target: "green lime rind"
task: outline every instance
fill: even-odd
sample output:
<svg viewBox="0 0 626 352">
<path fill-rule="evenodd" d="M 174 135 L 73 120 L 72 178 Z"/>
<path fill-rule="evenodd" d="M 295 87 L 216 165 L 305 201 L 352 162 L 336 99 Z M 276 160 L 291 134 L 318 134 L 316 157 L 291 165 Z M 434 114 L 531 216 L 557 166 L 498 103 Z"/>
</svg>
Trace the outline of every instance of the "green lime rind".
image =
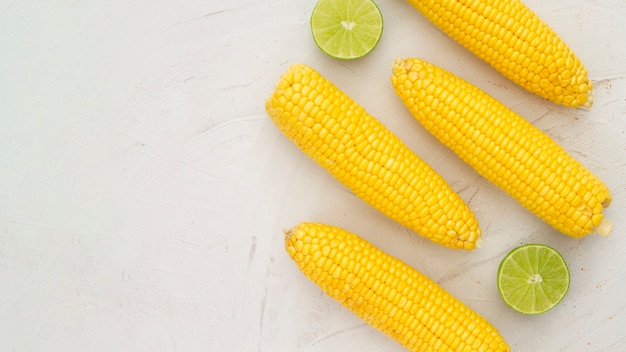
<svg viewBox="0 0 626 352">
<path fill-rule="evenodd" d="M 568 267 L 564 259 L 560 253 L 551 247 L 541 244 L 527 244 L 514 249 L 507 254 L 500 264 L 497 276 L 498 289 L 505 303 L 518 312 L 531 315 L 540 314 L 552 309 L 561 302 L 568 292 L 570 283 L 570 275 Z"/>
<path fill-rule="evenodd" d="M 312 11 L 310 24 L 314 42 L 323 52 L 332 57 L 347 60 L 360 58 L 371 52 L 377 45 L 381 38 L 384 25 L 381 11 L 372 0 L 319 0 Z"/>
</svg>

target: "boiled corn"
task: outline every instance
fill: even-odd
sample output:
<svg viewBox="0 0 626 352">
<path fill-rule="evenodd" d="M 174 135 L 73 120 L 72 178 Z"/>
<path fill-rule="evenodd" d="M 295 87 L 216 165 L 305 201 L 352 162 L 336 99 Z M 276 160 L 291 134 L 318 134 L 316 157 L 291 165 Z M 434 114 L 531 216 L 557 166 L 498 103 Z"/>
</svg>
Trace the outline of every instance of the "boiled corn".
<svg viewBox="0 0 626 352">
<path fill-rule="evenodd" d="M 358 236 L 342 229 L 328 225 L 313 223 L 302 223 L 286 232 L 285 245 L 287 251 L 304 275 L 318 285 L 326 293 L 373 327 L 378 329 L 411 351 L 427 352 L 432 351 L 448 352 L 477 351 L 510 351 L 509 347 L 497 330 L 484 318 L 455 298 L 438 284 L 401 261 L 386 254 Z"/>
<path fill-rule="evenodd" d="M 471 51 L 509 79 L 531 92 L 562 105 L 576 107 L 581 106 L 588 107 L 592 106 L 592 84 L 587 76 L 587 71 L 579 59 L 558 35 L 534 13 L 519 0 L 474 0 L 460 1 L 438 0 L 407 0 L 429 20 L 449 36 Z"/>
<path fill-rule="evenodd" d="M 278 128 L 310 157 L 359 197 L 388 216 L 432 241 L 452 248 L 473 249 L 478 245 L 481 233 L 476 219 L 467 205 L 435 171 L 415 154 L 389 130 L 330 82 L 313 69 L 305 65 L 295 64 L 289 68 L 279 81 L 275 90 L 266 103 L 266 111 Z"/>
<path fill-rule="evenodd" d="M 611 203 L 610 192 L 603 182 L 539 129 L 476 87 L 446 71 L 422 60 L 414 59 L 398 59 L 394 62 L 391 80 L 396 92 L 415 118 L 430 132 L 482 175 L 519 201 L 522 205 L 561 232 L 573 237 L 581 237 L 594 232 L 608 237 L 613 225 L 603 217 L 603 209 Z"/>
</svg>

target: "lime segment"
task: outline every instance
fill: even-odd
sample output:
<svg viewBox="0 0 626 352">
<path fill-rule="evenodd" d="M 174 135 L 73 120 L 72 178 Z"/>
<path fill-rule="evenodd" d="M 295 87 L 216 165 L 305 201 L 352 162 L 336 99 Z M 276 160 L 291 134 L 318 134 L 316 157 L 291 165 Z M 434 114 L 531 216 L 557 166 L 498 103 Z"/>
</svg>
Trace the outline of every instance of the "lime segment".
<svg viewBox="0 0 626 352">
<path fill-rule="evenodd" d="M 382 36 L 383 26 L 382 14 L 376 4 L 371 0 L 319 0 L 313 9 L 310 22 L 313 38 L 316 44 L 323 52 L 332 57 L 342 59 L 356 59 L 364 56 L 374 49 Z"/>
<path fill-rule="evenodd" d="M 540 244 L 528 244 L 516 248 L 507 254 L 500 264 L 497 277 L 498 289 L 504 301 L 512 308 L 519 312 L 526 314 L 538 314 L 546 312 L 556 306 L 565 296 L 569 288 L 570 276 L 566 262 L 556 250 L 548 246 Z"/>
</svg>

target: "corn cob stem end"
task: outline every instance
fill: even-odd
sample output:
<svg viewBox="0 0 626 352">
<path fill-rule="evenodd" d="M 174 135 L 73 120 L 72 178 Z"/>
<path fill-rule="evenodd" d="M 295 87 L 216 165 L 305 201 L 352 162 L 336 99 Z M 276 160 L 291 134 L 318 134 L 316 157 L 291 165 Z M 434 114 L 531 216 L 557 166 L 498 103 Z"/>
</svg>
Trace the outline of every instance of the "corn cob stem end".
<svg viewBox="0 0 626 352">
<path fill-rule="evenodd" d="M 482 243 L 482 237 L 478 237 L 475 242 L 475 247 L 473 248 L 477 249 L 481 247 Z"/>
<path fill-rule="evenodd" d="M 595 228 L 595 232 L 600 235 L 604 237 L 608 237 L 611 233 L 614 227 L 613 223 L 606 219 L 607 218 L 602 218 L 602 219 L 599 225 Z"/>
</svg>

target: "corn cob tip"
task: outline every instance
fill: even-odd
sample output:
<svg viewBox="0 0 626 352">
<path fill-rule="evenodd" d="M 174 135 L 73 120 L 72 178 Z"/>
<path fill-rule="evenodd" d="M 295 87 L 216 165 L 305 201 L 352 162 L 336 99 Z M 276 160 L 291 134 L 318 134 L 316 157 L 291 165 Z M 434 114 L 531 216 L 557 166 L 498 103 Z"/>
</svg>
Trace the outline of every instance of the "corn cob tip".
<svg viewBox="0 0 626 352">
<path fill-rule="evenodd" d="M 578 96 L 575 102 L 571 104 L 571 107 L 584 110 L 589 110 L 592 106 L 594 102 L 593 95 L 593 84 L 591 81 L 587 81 L 589 82 L 585 83 L 588 87 L 585 93 Z"/>
<path fill-rule="evenodd" d="M 586 101 L 581 107 L 586 110 L 591 108 L 593 104 L 594 100 L 593 99 L 593 93 L 592 89 L 589 89 L 587 92 L 587 99 Z"/>
<path fill-rule="evenodd" d="M 406 76 L 409 82 L 413 82 L 420 79 L 418 69 L 414 69 L 413 65 L 419 65 L 424 64 L 427 62 L 414 58 L 410 58 L 398 57 L 393 61 L 392 68 L 392 74 L 391 79 L 393 84 L 395 85 L 394 80 L 398 79 L 398 77 Z"/>
<path fill-rule="evenodd" d="M 297 251 L 295 247 L 290 243 L 290 239 L 296 234 L 297 229 L 299 225 L 298 225 L 288 229 L 283 228 L 285 249 L 289 255 L 294 261 L 299 262 L 303 260 L 303 257 L 301 253 L 297 253 Z"/>
<path fill-rule="evenodd" d="M 394 74 L 394 75 L 398 73 L 398 70 L 407 69 L 411 66 L 407 63 L 407 62 L 406 58 L 402 57 L 396 57 L 393 62 L 391 67 Z M 409 65 L 409 66 L 405 66 L 405 65 Z"/>
<path fill-rule="evenodd" d="M 402 64 L 404 62 L 404 58 L 399 56 L 393 60 L 392 66 L 392 70 L 395 70 L 396 66 Z"/>
<path fill-rule="evenodd" d="M 603 202 L 602 203 L 602 207 L 605 208 L 609 207 L 612 201 L 612 197 L 611 196 L 608 192 Z"/>
<path fill-rule="evenodd" d="M 295 235 L 297 230 L 300 225 L 297 225 L 290 228 L 283 228 L 282 230 L 284 234 L 284 237 L 286 243 L 291 237 Z"/>
<path fill-rule="evenodd" d="M 612 231 L 614 226 L 612 222 L 611 222 L 607 219 L 603 217 L 600 223 L 594 230 L 596 233 L 606 238 L 610 235 Z"/>
<path fill-rule="evenodd" d="M 475 242 L 474 244 L 474 248 L 472 249 L 477 249 L 481 247 L 483 239 L 481 238 L 483 237 L 478 237 Z"/>
</svg>

